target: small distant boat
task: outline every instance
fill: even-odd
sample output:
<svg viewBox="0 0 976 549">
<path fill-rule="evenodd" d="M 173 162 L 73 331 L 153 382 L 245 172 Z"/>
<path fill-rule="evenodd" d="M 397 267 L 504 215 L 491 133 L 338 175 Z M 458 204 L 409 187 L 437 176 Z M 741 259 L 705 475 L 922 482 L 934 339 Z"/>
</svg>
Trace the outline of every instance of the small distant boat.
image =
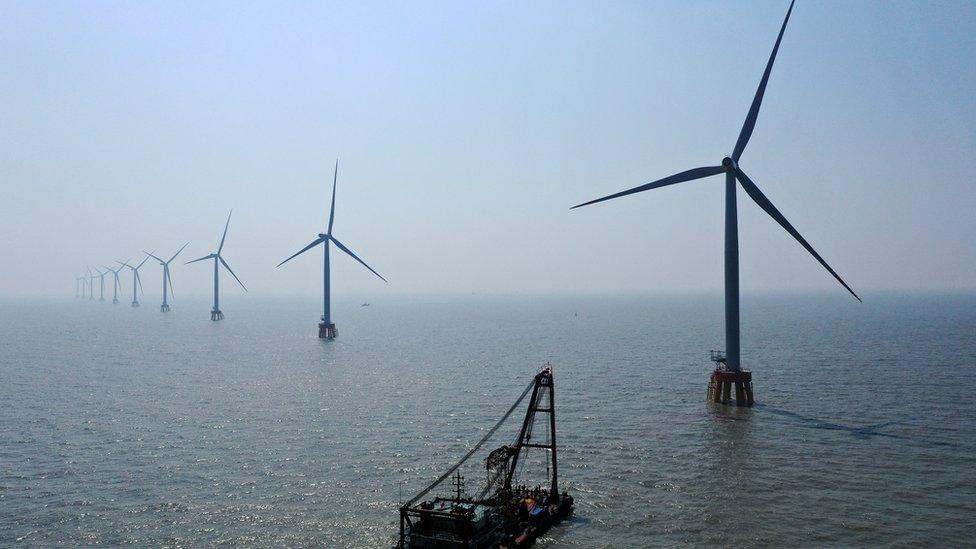
<svg viewBox="0 0 976 549">
<path fill-rule="evenodd" d="M 485 549 L 511 549 L 528 547 L 551 526 L 573 512 L 574 500 L 566 491 L 560 492 L 558 484 L 555 436 L 554 386 L 551 366 L 547 366 L 538 373 L 516 402 L 487 435 L 458 463 L 432 484 L 400 508 L 400 529 L 397 549 L 418 549 L 458 547 Z M 512 445 L 504 445 L 491 452 L 485 461 L 487 482 L 474 497 L 464 495 L 464 479 L 458 468 L 482 446 L 531 391 L 529 405 L 519 434 Z M 548 484 L 532 486 L 518 483 L 519 462 L 528 449 L 540 449 L 546 453 Z M 454 493 L 447 497 L 424 498 L 452 474 Z M 532 436 L 536 413 L 549 415 L 542 420 L 543 425 Z"/>
<path fill-rule="evenodd" d="M 365 302 L 360 306 L 363 307 L 369 307 L 371 303 Z"/>
</svg>

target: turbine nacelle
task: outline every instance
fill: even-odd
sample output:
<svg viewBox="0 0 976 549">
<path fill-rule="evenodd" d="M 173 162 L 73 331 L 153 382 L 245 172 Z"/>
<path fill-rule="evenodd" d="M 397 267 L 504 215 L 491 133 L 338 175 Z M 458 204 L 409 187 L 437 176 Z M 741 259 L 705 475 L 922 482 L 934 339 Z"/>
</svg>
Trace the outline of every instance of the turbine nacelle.
<svg viewBox="0 0 976 549">
<path fill-rule="evenodd" d="M 724 170 L 730 172 L 734 172 L 738 167 L 737 162 L 730 157 L 726 156 L 728 157 L 723 158 L 721 163 Z"/>
</svg>

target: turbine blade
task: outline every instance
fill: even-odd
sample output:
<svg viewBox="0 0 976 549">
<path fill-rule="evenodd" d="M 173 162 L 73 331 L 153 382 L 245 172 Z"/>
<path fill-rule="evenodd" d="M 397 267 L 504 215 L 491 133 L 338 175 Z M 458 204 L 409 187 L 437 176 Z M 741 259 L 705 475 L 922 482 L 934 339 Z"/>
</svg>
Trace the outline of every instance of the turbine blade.
<svg viewBox="0 0 976 549">
<path fill-rule="evenodd" d="M 835 279 L 855 297 L 859 301 L 863 301 L 848 285 L 827 263 L 779 211 L 741 169 L 736 169 L 736 175 L 746 193 L 768 214 L 775 220 L 805 248 Z"/>
<path fill-rule="evenodd" d="M 138 271 L 135 271 L 135 278 L 139 291 L 140 291 L 140 295 L 144 297 L 144 292 L 143 287 L 141 283 L 141 278 L 138 273 Z"/>
<path fill-rule="evenodd" d="M 189 261 L 184 264 L 189 264 L 200 261 L 211 259 L 215 257 L 215 254 L 209 254 L 200 258 Z"/>
<path fill-rule="evenodd" d="M 144 258 L 135 269 L 137 270 L 142 267 L 147 260 L 148 260 L 151 255 L 149 254 L 146 255 L 148 256 Z"/>
<path fill-rule="evenodd" d="M 369 270 L 378 277 L 385 282 L 389 282 L 377 272 L 373 269 L 357 256 L 353 252 L 332 236 L 329 236 L 329 239 L 338 247 Z"/>
<path fill-rule="evenodd" d="M 795 0 L 792 0 L 778 36 L 750 108 L 734 148 L 732 159 L 738 161 L 748 142 L 753 132 L 768 81 L 774 61 L 788 22 Z"/>
<path fill-rule="evenodd" d="M 217 253 L 219 256 L 220 250 L 221 252 L 223 247 L 232 213 L 232 209 L 229 214 L 221 240 L 218 249 Z"/>
<path fill-rule="evenodd" d="M 167 261 L 164 263 L 169 263 L 173 261 L 183 250 L 187 246 L 189 242 L 187 242 Z"/>
<path fill-rule="evenodd" d="M 702 167 L 689 170 L 643 185 L 624 191 L 586 202 L 572 207 L 573 209 L 624 196 L 652 189 L 674 184 L 693 180 L 719 174 L 726 170 L 721 166 L 714 166 L 712 167 Z"/>
<path fill-rule="evenodd" d="M 146 255 L 155 259 L 162 263 L 164 262 L 164 260 L 148 252 L 143 251 Z"/>
<path fill-rule="evenodd" d="M 240 280 L 227 263 L 221 256 L 217 256 L 220 262 L 234 277 L 246 292 L 247 289 Z"/>
<path fill-rule="evenodd" d="M 321 237 L 313 241 L 305 247 L 299 251 L 277 265 L 276 268 L 280 266 L 289 261 L 295 257 L 314 247 L 326 239 Z"/>
<path fill-rule="evenodd" d="M 169 287 L 171 296 L 175 297 L 175 290 L 173 289 L 172 280 L 168 265 L 165 268 L 165 272 L 167 280 L 169 284 Z"/>
<path fill-rule="evenodd" d="M 331 234 L 333 225 L 334 217 L 335 203 L 336 193 L 337 179 L 338 159 L 337 157 L 335 166 L 333 190 L 331 204 L 330 214 L 327 232 L 329 234 Z"/>
</svg>

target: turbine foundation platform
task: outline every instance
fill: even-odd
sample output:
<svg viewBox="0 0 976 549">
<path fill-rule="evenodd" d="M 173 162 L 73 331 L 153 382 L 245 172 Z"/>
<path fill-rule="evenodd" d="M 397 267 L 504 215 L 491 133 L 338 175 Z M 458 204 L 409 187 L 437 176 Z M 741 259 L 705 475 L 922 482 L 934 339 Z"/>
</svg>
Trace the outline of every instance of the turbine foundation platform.
<svg viewBox="0 0 976 549">
<path fill-rule="evenodd" d="M 163 312 L 169 312 L 170 310 L 170 306 L 167 304 L 162 304 L 160 308 L 160 311 Z"/>
<path fill-rule="evenodd" d="M 119 302 L 119 300 L 117 299 L 113 299 L 112 303 L 114 304 L 118 304 Z"/>
<path fill-rule="evenodd" d="M 333 339 L 336 337 L 337 333 L 336 327 L 334 323 L 320 322 L 319 325 L 319 333 L 318 337 L 322 339 Z"/>
<path fill-rule="evenodd" d="M 131 307 L 139 307 L 140 305 L 141 304 L 137 301 L 133 301 L 131 304 Z"/>
<path fill-rule="evenodd" d="M 211 315 L 211 320 L 214 321 L 222 320 L 224 317 L 223 313 L 219 310 L 212 310 Z"/>
<path fill-rule="evenodd" d="M 708 400 L 715 403 L 730 404 L 734 403 L 739 406 L 752 406 L 754 402 L 753 388 L 751 375 L 751 371 L 732 371 L 716 368 L 711 375 L 708 388 Z M 732 397 L 733 388 L 735 398 L 733 403 Z"/>
</svg>

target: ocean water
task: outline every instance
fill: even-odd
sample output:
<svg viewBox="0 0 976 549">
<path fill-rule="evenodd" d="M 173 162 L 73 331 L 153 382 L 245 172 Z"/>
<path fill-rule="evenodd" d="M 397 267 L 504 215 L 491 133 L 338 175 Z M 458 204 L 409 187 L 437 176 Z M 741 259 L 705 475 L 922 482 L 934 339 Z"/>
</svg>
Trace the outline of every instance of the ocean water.
<svg viewBox="0 0 976 549">
<path fill-rule="evenodd" d="M 976 531 L 976 296 L 869 296 L 860 305 L 837 292 L 836 296 L 743 296 L 743 365 L 753 370 L 758 406 L 748 410 L 706 404 L 709 350 L 723 347 L 721 296 L 663 297 L 430 297 L 375 299 L 371 308 L 343 300 L 334 307 L 340 337 L 331 343 L 316 339 L 317 296 L 306 301 L 227 297 L 224 322 L 211 323 L 206 300 L 178 300 L 166 316 L 149 297 L 139 309 L 77 299 L 0 302 L 0 545 L 183 545 L 385 547 L 395 541 L 398 505 L 448 468 L 494 424 L 546 360 L 554 365 L 561 486 L 576 496 L 576 514 L 539 541 L 542 547 L 974 545 Z M 480 461 L 488 450 L 515 438 L 521 408 L 463 471 L 472 491 L 485 474 Z"/>
</svg>

